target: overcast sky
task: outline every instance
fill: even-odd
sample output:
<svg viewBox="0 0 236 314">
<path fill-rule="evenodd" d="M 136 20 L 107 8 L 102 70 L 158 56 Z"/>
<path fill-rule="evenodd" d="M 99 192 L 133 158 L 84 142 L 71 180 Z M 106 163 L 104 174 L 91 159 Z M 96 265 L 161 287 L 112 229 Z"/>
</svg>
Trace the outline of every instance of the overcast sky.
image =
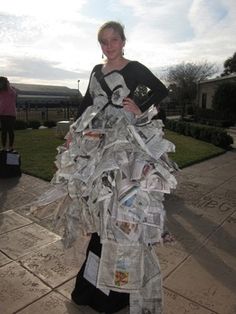
<svg viewBox="0 0 236 314">
<path fill-rule="evenodd" d="M 66 86 L 76 88 L 78 79 L 80 82 L 80 89 L 83 95 L 86 89 L 90 72 L 94 65 L 102 61 L 102 54 L 97 39 L 97 31 L 100 25 L 108 20 L 116 20 L 125 25 L 127 41 L 125 49 L 125 57 L 132 60 L 137 60 L 145 64 L 159 77 L 169 66 L 184 62 L 202 62 L 207 61 L 219 65 L 222 69 L 224 61 L 236 51 L 236 0 L 66 0 L 43 0 L 39 1 L 21 0 L 1 1 L 0 10 L 0 76 L 7 76 L 11 82 L 20 83 L 35 83 Z"/>
</svg>

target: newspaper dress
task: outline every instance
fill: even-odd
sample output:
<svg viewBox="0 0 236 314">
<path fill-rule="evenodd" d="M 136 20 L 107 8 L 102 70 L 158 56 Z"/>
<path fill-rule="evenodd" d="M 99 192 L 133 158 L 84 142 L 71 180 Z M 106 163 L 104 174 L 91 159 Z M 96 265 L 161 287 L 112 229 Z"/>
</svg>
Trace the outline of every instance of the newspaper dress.
<svg viewBox="0 0 236 314">
<path fill-rule="evenodd" d="M 98 264 L 98 273 L 93 283 L 106 294 L 112 291 L 130 293 L 130 313 L 162 313 L 162 298 L 160 270 L 158 260 L 152 248 L 154 244 L 161 242 L 165 219 L 165 211 L 163 206 L 164 194 L 169 193 L 176 185 L 176 180 L 172 173 L 175 166 L 168 158 L 167 153 L 175 150 L 174 144 L 163 138 L 163 124 L 161 120 L 151 120 L 157 113 L 155 106 L 151 106 L 140 117 L 135 117 L 133 113 L 125 111 L 122 105 L 122 99 L 131 93 L 122 75 L 117 71 L 113 71 L 110 75 L 104 76 L 105 83 L 110 90 L 110 95 L 102 88 L 101 83 L 92 73 L 89 86 L 89 91 L 93 99 L 93 104 L 87 108 L 79 119 L 71 126 L 66 138 L 66 143 L 58 148 L 58 154 L 56 158 L 57 171 L 52 181 L 54 187 L 44 199 L 45 204 L 54 198 L 63 196 L 57 211 L 55 220 L 58 227 L 63 225 L 65 229 L 64 240 L 66 247 L 72 246 L 81 233 L 97 233 L 100 237 L 102 248 L 101 257 Z M 89 256 L 92 260 L 95 256 Z"/>
</svg>

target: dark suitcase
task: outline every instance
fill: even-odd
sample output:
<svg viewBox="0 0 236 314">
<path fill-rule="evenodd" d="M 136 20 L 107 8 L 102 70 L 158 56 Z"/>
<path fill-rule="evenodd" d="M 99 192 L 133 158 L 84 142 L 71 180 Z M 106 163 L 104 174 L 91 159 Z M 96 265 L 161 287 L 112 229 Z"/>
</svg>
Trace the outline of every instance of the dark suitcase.
<svg viewBox="0 0 236 314">
<path fill-rule="evenodd" d="M 0 178 L 4 178 L 19 177 L 21 176 L 21 157 L 19 153 L 15 151 L 0 151 Z"/>
</svg>

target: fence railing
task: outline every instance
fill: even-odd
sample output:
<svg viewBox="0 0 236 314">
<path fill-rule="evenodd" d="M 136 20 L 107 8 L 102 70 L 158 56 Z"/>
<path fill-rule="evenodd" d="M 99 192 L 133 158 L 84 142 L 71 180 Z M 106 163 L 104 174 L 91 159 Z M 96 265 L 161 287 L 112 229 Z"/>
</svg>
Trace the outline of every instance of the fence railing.
<svg viewBox="0 0 236 314">
<path fill-rule="evenodd" d="M 28 122 L 28 121 L 37 120 L 41 122 L 47 121 L 51 120 L 56 122 L 58 121 L 65 120 L 69 120 L 72 118 L 76 119 L 78 112 L 78 106 L 74 106 L 68 105 L 69 106 L 61 107 L 29 107 L 31 106 L 19 107 L 17 109 L 17 118 L 18 120 L 22 120 Z M 181 114 L 182 106 L 180 106 L 166 103 L 161 105 L 161 107 L 165 110 L 166 114 L 166 116 L 176 115 L 180 115 Z"/>
<path fill-rule="evenodd" d="M 67 106 L 67 107 L 50 108 L 46 107 L 38 108 L 32 108 L 28 107 L 24 108 L 17 108 L 17 118 L 18 120 L 22 120 L 28 122 L 28 121 L 37 120 L 41 122 L 53 120 L 52 121 L 58 122 L 57 121 L 65 120 L 69 120 L 72 118 L 76 118 L 78 110 L 78 107 Z"/>
</svg>

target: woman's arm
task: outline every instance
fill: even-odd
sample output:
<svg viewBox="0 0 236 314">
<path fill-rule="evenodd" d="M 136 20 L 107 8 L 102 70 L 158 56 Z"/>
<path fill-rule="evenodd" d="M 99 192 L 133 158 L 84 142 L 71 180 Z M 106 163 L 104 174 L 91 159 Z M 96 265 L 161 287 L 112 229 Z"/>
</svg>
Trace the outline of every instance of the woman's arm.
<svg viewBox="0 0 236 314">
<path fill-rule="evenodd" d="M 140 109 L 143 111 L 147 110 L 152 104 L 157 104 L 162 100 L 168 95 L 168 91 L 164 84 L 145 66 L 139 62 L 135 62 L 134 67 L 135 76 L 139 83 L 139 85 L 143 85 L 149 88 L 150 90 L 148 99 L 144 101 L 144 102 L 140 104 Z"/>
</svg>

